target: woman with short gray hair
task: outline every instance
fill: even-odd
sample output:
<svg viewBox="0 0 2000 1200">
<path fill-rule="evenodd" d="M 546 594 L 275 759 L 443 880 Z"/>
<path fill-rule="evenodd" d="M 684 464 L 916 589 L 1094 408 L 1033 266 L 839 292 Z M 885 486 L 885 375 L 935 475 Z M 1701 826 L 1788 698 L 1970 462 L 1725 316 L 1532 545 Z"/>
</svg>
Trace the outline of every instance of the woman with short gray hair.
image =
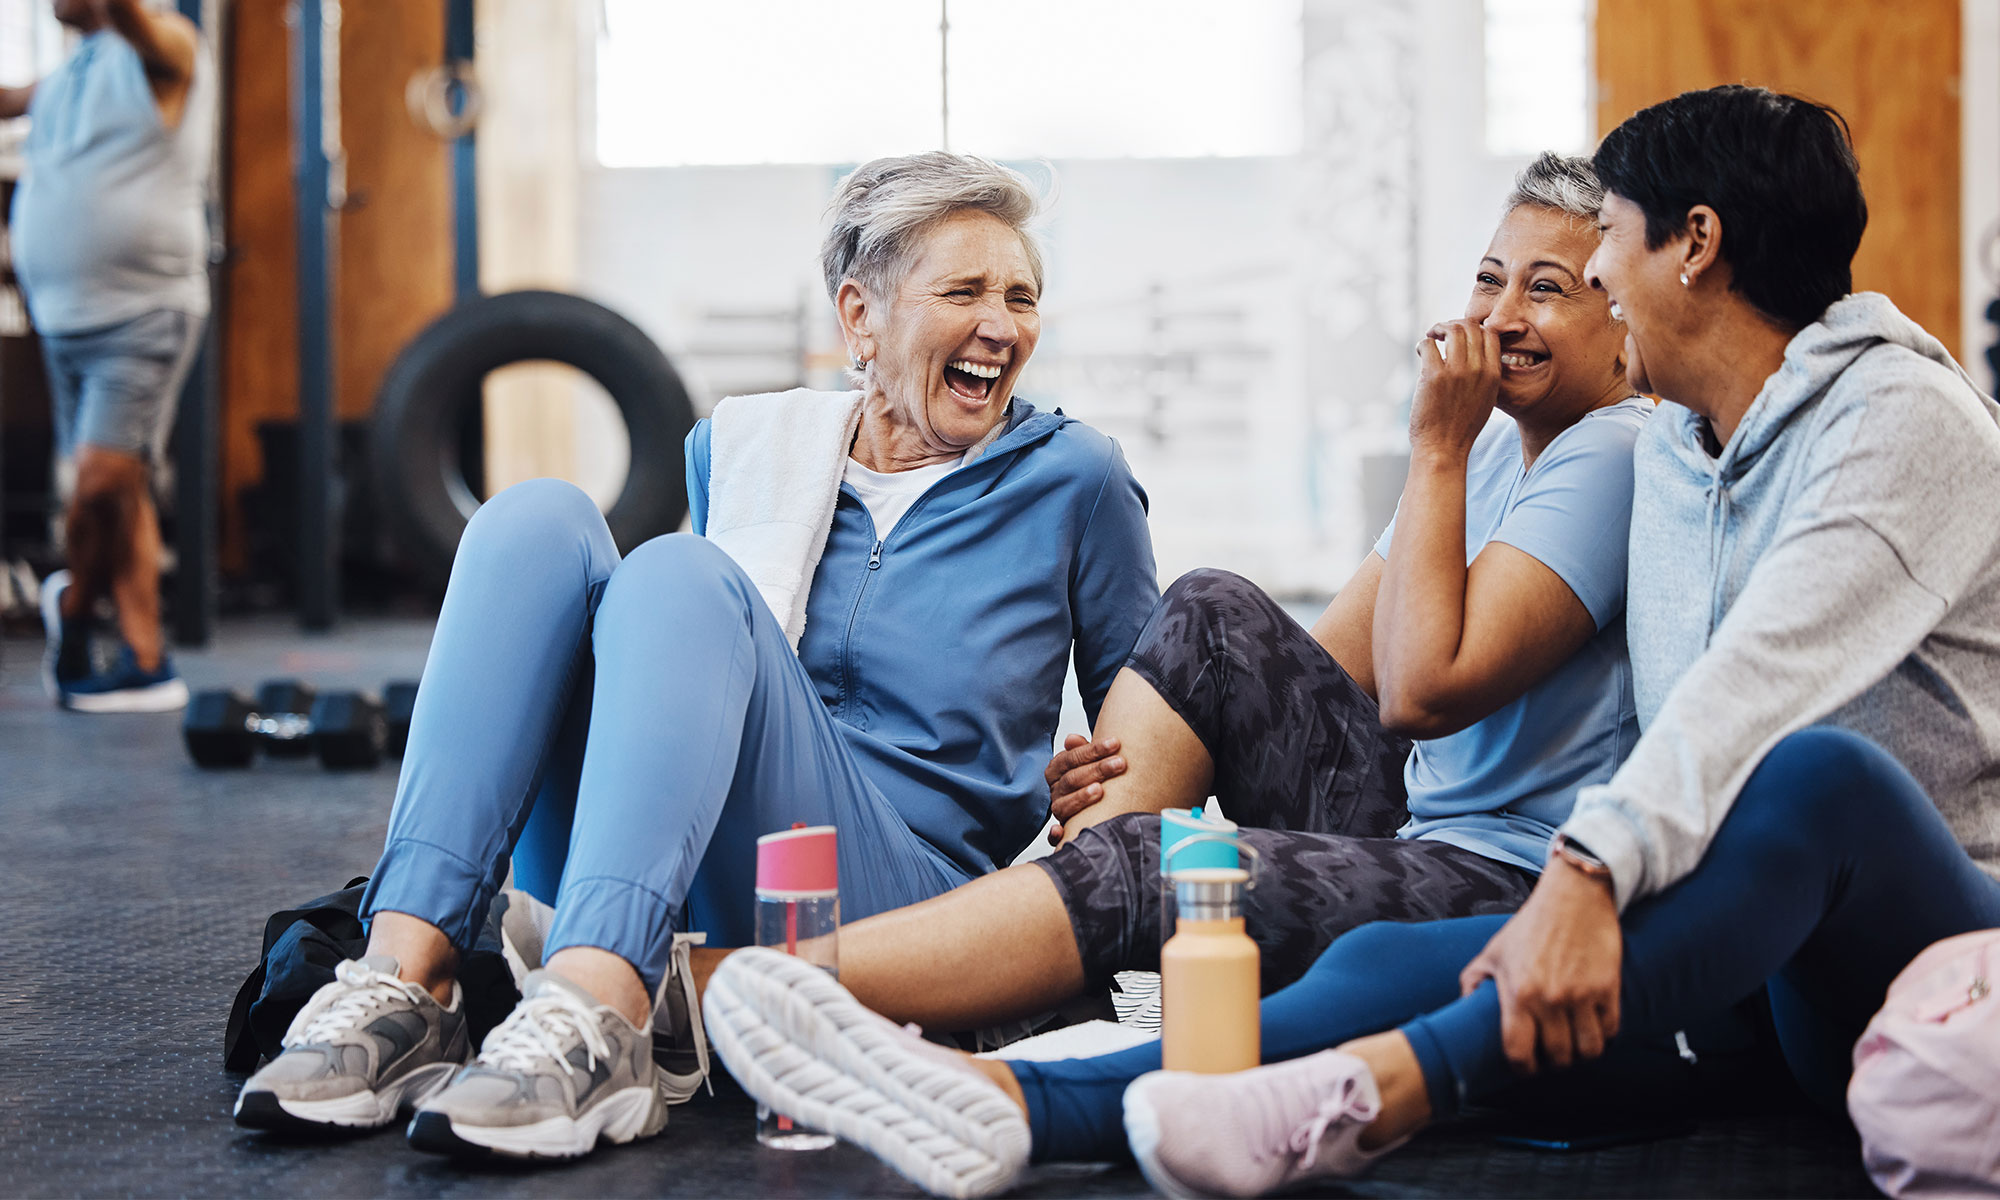
<svg viewBox="0 0 2000 1200">
<path fill-rule="evenodd" d="M 594 503 L 563 481 L 529 481 L 493 497 L 468 524 L 429 655 L 384 851 L 362 906 L 371 923 L 366 958 L 344 963 L 295 1020 L 281 1055 L 244 1085 L 235 1117 L 252 1128 L 378 1127 L 415 1105 L 410 1140 L 421 1149 L 460 1156 L 569 1157 L 659 1131 L 668 1104 L 692 1095 L 707 1065 L 683 929 L 730 947 L 751 943 L 756 838 L 803 824 L 835 827 L 842 916 L 852 919 L 931 897 L 1013 860 L 1045 827 L 1046 764 L 1071 659 L 1092 719 L 1158 594 L 1142 492 L 1109 438 L 1013 395 L 1038 339 L 1043 264 L 1031 230 L 1039 200 L 1021 175 L 979 158 L 933 153 L 866 163 L 839 185 L 828 211 L 823 269 L 858 387 L 726 398 L 688 437 L 686 463 L 693 532 L 652 539 L 622 560 Z M 522 1001 L 472 1060 L 456 976 L 508 871 L 519 889 L 554 909 Z M 655 1031 L 668 1061 L 688 1071 L 655 1066 Z"/>
</svg>

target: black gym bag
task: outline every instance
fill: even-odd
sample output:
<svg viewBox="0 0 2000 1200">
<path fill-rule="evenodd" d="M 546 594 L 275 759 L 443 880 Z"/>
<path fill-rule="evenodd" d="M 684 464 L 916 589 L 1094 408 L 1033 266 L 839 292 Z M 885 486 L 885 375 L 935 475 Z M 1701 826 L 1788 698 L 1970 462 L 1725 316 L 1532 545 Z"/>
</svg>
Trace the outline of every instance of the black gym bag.
<svg viewBox="0 0 2000 1200">
<path fill-rule="evenodd" d="M 239 988 L 225 1027 L 224 1069 L 241 1073 L 253 1072 L 263 1059 L 277 1056 L 284 1033 L 311 995 L 333 979 L 337 963 L 362 956 L 367 941 L 358 913 L 367 877 L 357 877 L 341 890 L 272 915 L 266 922 L 260 962 Z M 479 1046 L 492 1028 L 504 1019 L 522 999 L 500 947 L 499 934 L 489 923 L 472 950 L 464 955 L 458 974 L 472 1046 Z"/>
</svg>

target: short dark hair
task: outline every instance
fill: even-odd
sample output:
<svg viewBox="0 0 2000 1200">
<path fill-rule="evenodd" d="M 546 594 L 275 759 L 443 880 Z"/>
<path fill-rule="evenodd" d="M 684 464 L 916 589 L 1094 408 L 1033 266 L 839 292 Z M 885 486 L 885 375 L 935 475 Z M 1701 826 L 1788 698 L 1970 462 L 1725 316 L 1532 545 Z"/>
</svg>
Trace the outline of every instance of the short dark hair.
<svg viewBox="0 0 2000 1200">
<path fill-rule="evenodd" d="M 1645 215 L 1648 248 L 1658 249 L 1682 231 L 1688 210 L 1705 204 L 1720 214 L 1725 232 L 1721 254 L 1731 265 L 1734 289 L 1765 314 L 1797 327 L 1816 321 L 1829 305 L 1852 290 L 1851 262 L 1867 223 L 1867 211 L 1848 125 L 1832 107 L 1756 87 L 1731 85 L 1684 93 L 1638 112 L 1604 137 L 1592 160 L 1605 189 L 1635 204 Z"/>
</svg>

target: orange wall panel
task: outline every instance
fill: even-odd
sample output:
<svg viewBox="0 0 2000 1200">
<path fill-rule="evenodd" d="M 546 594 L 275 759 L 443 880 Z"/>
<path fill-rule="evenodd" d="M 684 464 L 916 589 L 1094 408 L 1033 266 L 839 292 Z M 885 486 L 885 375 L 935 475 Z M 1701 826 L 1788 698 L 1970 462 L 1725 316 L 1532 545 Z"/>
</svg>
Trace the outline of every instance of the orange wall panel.
<svg viewBox="0 0 2000 1200">
<path fill-rule="evenodd" d="M 1597 123 L 1600 136 L 1639 109 L 1687 90 L 1729 83 L 1750 83 L 1832 104 L 1850 123 L 1870 211 L 1869 225 L 1854 263 L 1856 289 L 1881 291 L 1958 354 L 1960 338 L 1960 0 L 1596 0 Z"/>
<path fill-rule="evenodd" d="M 349 201 L 335 219 L 333 313 L 335 412 L 341 421 L 366 418 L 383 375 L 403 344 L 453 301 L 449 158 L 446 144 L 412 121 L 404 92 L 412 75 L 443 61 L 444 10 L 436 0 L 344 0 L 341 33 L 341 118 Z M 222 566 L 238 576 L 250 565 L 241 492 L 265 475 L 255 428 L 261 421 L 297 419 L 298 398 L 298 305 L 287 0 L 234 0 L 229 60 L 227 309 L 222 417 Z"/>
</svg>

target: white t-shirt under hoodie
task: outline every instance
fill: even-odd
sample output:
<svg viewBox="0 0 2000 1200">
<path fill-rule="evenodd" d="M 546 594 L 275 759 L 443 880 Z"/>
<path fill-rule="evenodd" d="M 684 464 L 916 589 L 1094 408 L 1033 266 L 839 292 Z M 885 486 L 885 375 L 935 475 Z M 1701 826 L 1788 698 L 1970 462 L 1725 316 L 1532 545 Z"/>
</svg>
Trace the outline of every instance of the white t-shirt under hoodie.
<svg viewBox="0 0 2000 1200">
<path fill-rule="evenodd" d="M 916 501 L 931 485 L 963 464 L 963 455 L 945 462 L 893 473 L 876 472 L 850 457 L 845 466 L 844 481 L 854 488 L 870 515 L 875 527 L 877 542 L 886 540 L 895 526 Z"/>
</svg>

